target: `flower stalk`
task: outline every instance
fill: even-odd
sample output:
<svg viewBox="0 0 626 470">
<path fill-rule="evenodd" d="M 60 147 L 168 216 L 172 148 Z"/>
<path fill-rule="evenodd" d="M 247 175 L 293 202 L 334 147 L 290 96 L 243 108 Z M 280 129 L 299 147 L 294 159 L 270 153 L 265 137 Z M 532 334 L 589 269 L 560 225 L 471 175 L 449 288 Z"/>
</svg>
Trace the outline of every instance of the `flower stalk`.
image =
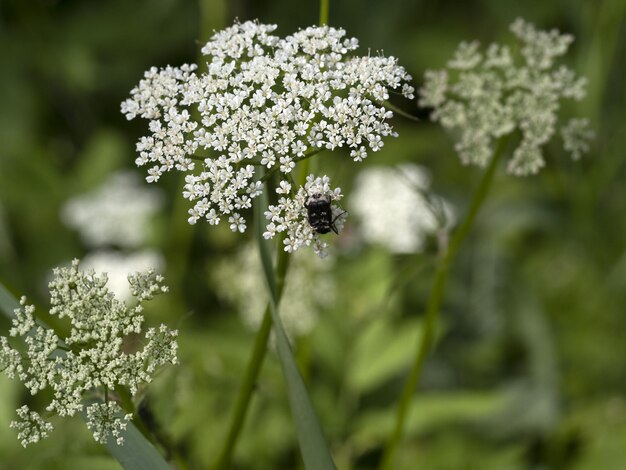
<svg viewBox="0 0 626 470">
<path fill-rule="evenodd" d="M 395 452 L 403 435 L 406 419 L 410 408 L 411 400 L 418 384 L 426 357 L 433 348 L 436 336 L 436 328 L 448 278 L 450 267 L 461 245 L 469 233 L 472 227 L 479 210 L 484 202 L 491 187 L 497 167 L 505 150 L 508 139 L 504 137 L 499 140 L 498 145 L 488 166 L 472 199 L 469 210 L 465 218 L 453 235 L 449 244 L 440 258 L 436 271 L 424 318 L 424 324 L 412 367 L 403 389 L 396 415 L 395 425 L 384 451 L 380 466 L 380 470 L 389 470 L 393 468 Z"/>
<path fill-rule="evenodd" d="M 226 440 L 214 467 L 217 470 L 225 469 L 230 467 L 235 446 L 241 432 L 249 406 L 263 362 L 266 356 L 267 344 L 272 325 L 270 306 L 269 303 L 265 310 L 261 325 L 256 335 L 251 356 L 245 371 L 243 380 L 239 390 L 234 409 L 231 417 L 230 424 Z M 282 295 L 286 275 L 290 259 L 289 253 L 281 249 L 283 237 L 278 240 L 276 271 L 275 275 L 278 298 Z"/>
<path fill-rule="evenodd" d="M 321 26 L 326 25 L 328 24 L 329 12 L 329 8 L 330 0 L 321 0 L 320 3 L 320 10 L 319 25 Z"/>
</svg>

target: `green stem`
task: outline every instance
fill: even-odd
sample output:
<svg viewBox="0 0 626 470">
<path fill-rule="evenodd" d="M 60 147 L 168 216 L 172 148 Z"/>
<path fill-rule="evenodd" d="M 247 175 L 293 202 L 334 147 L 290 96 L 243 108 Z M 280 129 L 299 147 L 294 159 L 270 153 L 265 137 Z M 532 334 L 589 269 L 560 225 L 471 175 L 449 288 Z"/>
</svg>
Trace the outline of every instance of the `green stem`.
<svg viewBox="0 0 626 470">
<path fill-rule="evenodd" d="M 420 119 L 415 116 L 410 114 L 406 112 L 400 108 L 394 105 L 388 101 L 384 101 L 380 103 L 378 104 L 380 104 L 387 109 L 397 114 L 413 121 L 420 122 Z"/>
<path fill-rule="evenodd" d="M 436 326 L 447 282 L 450 267 L 457 253 L 460 246 L 467 236 L 492 184 L 497 166 L 506 146 L 507 139 L 502 137 L 489 165 L 472 199 L 468 213 L 463 221 L 454 234 L 447 249 L 439 261 L 427 306 L 424 323 L 414 363 L 403 389 L 396 416 L 395 427 L 384 451 L 380 466 L 380 470 L 389 470 L 393 468 L 394 456 L 403 434 L 406 419 L 414 392 L 418 384 L 425 359 L 432 348 L 435 340 Z"/>
<path fill-rule="evenodd" d="M 226 440 L 214 467 L 216 469 L 225 469 L 229 467 L 236 442 L 242 428 L 251 397 L 265 356 L 267 343 L 271 328 L 272 322 L 269 307 L 266 307 L 262 322 L 255 338 L 252 354 L 251 354 L 237 398 L 230 422 L 230 426 Z"/>
<path fill-rule="evenodd" d="M 230 425 L 226 441 L 214 466 L 216 470 L 229 468 L 236 443 L 241 432 L 250 402 L 267 350 L 267 343 L 272 325 L 270 305 L 267 305 L 261 325 L 256 335 L 253 348 L 236 401 L 235 407 L 231 416 Z M 279 242 L 276 272 L 276 286 L 279 299 L 282 293 L 286 274 L 290 258 L 288 253 L 281 249 L 282 245 L 282 237 Z"/>
<path fill-rule="evenodd" d="M 320 10 L 319 25 L 321 26 L 326 25 L 328 24 L 329 12 L 329 6 L 330 0 L 320 0 Z"/>
</svg>

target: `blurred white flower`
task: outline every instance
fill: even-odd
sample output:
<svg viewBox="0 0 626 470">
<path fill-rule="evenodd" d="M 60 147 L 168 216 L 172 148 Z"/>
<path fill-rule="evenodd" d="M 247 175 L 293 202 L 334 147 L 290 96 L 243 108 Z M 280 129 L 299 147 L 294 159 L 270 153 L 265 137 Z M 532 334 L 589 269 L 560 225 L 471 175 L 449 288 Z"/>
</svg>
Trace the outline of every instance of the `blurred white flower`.
<svg viewBox="0 0 626 470">
<path fill-rule="evenodd" d="M 383 147 L 383 137 L 396 135 L 388 122 L 394 114 L 381 104 L 389 98 L 389 91 L 394 90 L 412 100 L 414 89 L 406 83 L 411 78 L 395 58 L 379 55 L 355 56 L 358 40 L 345 37 L 345 30 L 324 26 L 309 27 L 284 38 L 272 35 L 277 26 L 248 21 L 217 32 L 201 51 L 207 58 L 208 71 L 198 75 L 196 65 L 150 69 L 120 108 L 129 120 L 139 116 L 149 121 L 149 134 L 138 141 L 136 165 L 150 165 L 147 181 L 157 181 L 162 174 L 173 169 L 187 173 L 183 196 L 195 205 L 189 210 L 189 223 L 193 224 L 204 217 L 213 226 L 225 218 L 233 231 L 242 232 L 247 228 L 242 214 L 263 191 L 262 175 L 274 174 L 288 183 L 296 163 L 324 149 L 349 148 L 351 157 L 357 162 Z M 310 243 L 310 237 L 293 236 L 297 228 L 294 224 L 284 247 L 290 252 Z M 286 202 L 290 195 L 284 195 L 284 206 L 301 212 L 302 207 Z M 293 188 L 292 196 L 299 197 L 301 188 Z M 273 233 L 272 224 L 270 220 L 267 233 Z"/>
<path fill-rule="evenodd" d="M 463 163 L 486 166 L 494 152 L 494 141 L 507 134 L 519 133 L 522 138 L 508 163 L 508 172 L 517 175 L 536 174 L 545 164 L 542 148 L 556 132 L 561 99 L 581 100 L 585 95 L 586 78 L 577 77 L 573 71 L 564 66 L 556 67 L 555 60 L 565 54 L 574 37 L 554 30 L 547 32 L 538 30 L 530 23 L 518 18 L 509 28 L 518 40 L 517 51 L 512 52 L 507 46 L 491 44 L 484 52 L 480 51 L 478 42 L 462 42 L 444 70 L 425 72 L 425 82 L 419 93 L 419 105 L 434 108 L 430 118 L 446 128 L 457 131 L 457 143 L 455 147 Z M 573 120 L 561 129 L 567 151 L 576 159 L 589 148 L 587 142 L 594 135 L 587 130 L 587 120 Z"/>
<path fill-rule="evenodd" d="M 441 198 L 427 192 L 430 182 L 426 172 L 417 165 L 407 164 L 396 167 L 372 167 L 362 170 L 358 175 L 348 202 L 351 210 L 358 218 L 360 233 L 365 241 L 381 245 L 394 253 L 409 253 L 421 251 L 426 235 L 435 233 L 453 224 L 453 211 L 450 205 Z"/>
<path fill-rule="evenodd" d="M 309 251 L 300 251 L 293 256 L 290 264 L 289 273 L 285 280 L 285 284 L 279 310 L 287 335 L 291 338 L 307 335 L 316 325 L 319 312 L 324 308 L 332 305 L 336 293 L 334 280 L 331 273 L 332 264 L 321 260 Z M 233 258 L 218 265 L 214 275 L 219 295 L 234 305 L 245 324 L 255 331 L 259 328 L 269 299 L 257 247 L 254 243 L 249 243 Z"/>
<path fill-rule="evenodd" d="M 589 150 L 589 141 L 595 137 L 595 132 L 589 128 L 589 120 L 585 118 L 580 119 L 572 119 L 562 128 L 561 133 L 565 150 L 570 152 L 574 160 L 578 160 L 583 153 L 587 153 Z"/>
<path fill-rule="evenodd" d="M 126 254 L 111 250 L 99 250 L 91 252 L 85 256 L 81 264 L 86 269 L 92 269 L 97 272 L 107 273 L 108 279 L 108 287 L 120 300 L 128 300 L 132 297 L 127 279 L 128 273 L 143 272 L 152 269 L 158 272 L 163 270 L 165 263 L 162 255 L 156 251 L 147 249 Z"/>
<path fill-rule="evenodd" d="M 162 207 L 162 199 L 160 191 L 156 189 L 143 187 L 140 179 L 134 172 L 122 171 L 113 174 L 102 185 L 91 192 L 71 199 L 64 205 L 61 214 L 63 221 L 69 226 L 78 230 L 85 243 L 92 247 L 115 245 L 121 247 L 136 247 L 145 242 L 148 236 L 150 218 Z"/>
</svg>

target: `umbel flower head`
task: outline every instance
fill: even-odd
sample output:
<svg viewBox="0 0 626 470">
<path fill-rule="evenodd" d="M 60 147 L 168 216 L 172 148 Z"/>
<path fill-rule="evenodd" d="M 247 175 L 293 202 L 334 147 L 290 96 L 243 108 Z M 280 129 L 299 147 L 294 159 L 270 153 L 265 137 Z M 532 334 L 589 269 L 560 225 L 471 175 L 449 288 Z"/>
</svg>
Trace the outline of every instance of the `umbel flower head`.
<svg viewBox="0 0 626 470">
<path fill-rule="evenodd" d="M 458 131 L 457 151 L 465 164 L 486 165 L 493 154 L 494 140 L 511 133 L 520 132 L 521 139 L 508 164 L 508 171 L 516 176 L 537 173 L 545 164 L 541 149 L 552 137 L 556 131 L 561 98 L 579 100 L 585 96 L 586 78 L 577 77 L 573 71 L 562 65 L 557 67 L 555 61 L 566 52 L 574 37 L 554 30 L 548 32 L 540 31 L 522 19 L 518 19 L 509 27 L 520 43 L 514 51 L 504 45 L 490 44 L 484 52 L 480 51 L 478 42 L 462 42 L 444 70 L 425 72 L 425 83 L 419 92 L 421 106 L 434 108 L 431 118 L 446 128 Z M 576 159 L 589 148 L 587 142 L 592 136 L 587 119 L 572 119 L 560 128 L 565 148 Z"/>
<path fill-rule="evenodd" d="M 349 148 L 352 159 L 360 161 L 383 146 L 383 137 L 395 135 L 388 121 L 393 114 L 381 104 L 389 98 L 389 90 L 396 90 L 407 98 L 413 98 L 413 88 L 406 83 L 411 78 L 393 57 L 352 55 L 359 45 L 356 39 L 345 37 L 345 31 L 326 26 L 310 27 L 283 38 L 272 35 L 277 26 L 248 22 L 234 25 L 215 34 L 201 51 L 207 58 L 207 72 L 198 74 L 196 65 L 150 69 L 120 108 L 129 120 L 139 116 L 148 120 L 150 133 L 138 141 L 136 165 L 149 165 L 147 181 L 157 181 L 164 172 L 174 169 L 187 173 L 183 196 L 195 204 L 189 211 L 191 225 L 203 217 L 214 226 L 226 218 L 232 231 L 246 231 L 244 212 L 263 191 L 262 172 L 279 175 L 279 179 L 289 182 L 296 163 L 324 149 Z M 285 249 L 292 251 L 303 245 L 291 236 L 298 228 L 282 226 L 291 233 Z M 292 187 L 285 198 L 297 196 L 301 188 Z"/>
<path fill-rule="evenodd" d="M 110 435 L 122 444 L 121 431 L 125 429 L 132 415 L 125 414 L 109 393 L 117 386 L 127 387 L 134 396 L 141 385 L 150 382 L 155 371 L 164 364 L 177 364 L 177 330 L 171 330 L 164 325 L 144 331 L 143 303 L 166 291 L 162 277 L 153 272 L 137 273 L 128 276 L 132 294 L 139 302 L 131 307 L 116 299 L 107 287 L 107 275 L 80 271 L 78 260 L 74 260 L 70 267 L 54 269 L 54 278 L 50 283 L 51 305 L 50 314 L 69 319 L 71 326 L 70 334 L 62 339 L 52 330 L 39 324 L 34 317 L 34 308 L 22 297 L 9 333 L 11 337 L 21 337 L 26 346 L 24 351 L 12 348 L 7 337 L 0 337 L 0 369 L 10 378 L 18 378 L 34 395 L 43 390 L 51 390 L 52 400 L 46 408 L 47 415 L 72 416 L 86 408 L 87 424 L 98 442 L 105 443 Z M 24 406 L 17 411 L 20 420 L 11 423 L 11 427 L 16 428 L 21 443 L 25 446 L 47 436 L 54 426 L 38 413 Z M 130 352 L 125 341 L 129 335 L 144 337 L 143 347 Z M 104 395 L 105 402 L 98 401 L 90 404 L 84 402 L 86 395 L 99 396 Z"/>
</svg>

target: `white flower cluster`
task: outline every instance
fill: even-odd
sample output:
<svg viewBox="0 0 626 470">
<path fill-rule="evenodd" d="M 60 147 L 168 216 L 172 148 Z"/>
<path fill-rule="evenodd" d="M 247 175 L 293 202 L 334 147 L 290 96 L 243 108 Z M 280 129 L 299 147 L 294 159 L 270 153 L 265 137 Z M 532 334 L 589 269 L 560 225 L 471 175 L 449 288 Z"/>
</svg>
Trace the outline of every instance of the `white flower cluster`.
<svg viewBox="0 0 626 470">
<path fill-rule="evenodd" d="M 149 220 L 160 208 L 162 204 L 162 197 L 157 189 L 147 189 L 141 187 L 141 181 L 134 172 L 116 172 L 99 188 L 89 193 L 70 199 L 64 206 L 61 213 L 62 218 L 67 225 L 78 230 L 85 243 L 92 247 L 97 247 L 114 245 L 125 248 L 134 248 L 144 243 L 149 236 Z"/>
<path fill-rule="evenodd" d="M 426 72 L 424 85 L 420 90 L 419 105 L 434 108 L 431 118 L 446 128 L 458 130 L 459 140 L 455 147 L 463 163 L 485 166 L 494 152 L 494 140 L 519 130 L 522 137 L 508 165 L 508 172 L 517 175 L 535 174 L 545 164 L 541 149 L 554 135 L 561 98 L 580 100 L 585 96 L 586 79 L 577 77 L 573 71 L 564 66 L 555 67 L 555 59 L 565 54 L 573 39 L 571 35 L 562 35 L 556 30 L 546 32 L 536 30 L 534 26 L 518 18 L 509 28 L 521 43 L 519 53 L 522 61 L 516 61 L 516 55 L 507 46 L 492 44 L 482 53 L 477 42 L 462 43 L 444 70 Z M 577 159 L 587 148 L 586 141 L 590 136 L 587 120 L 577 120 L 577 124 L 566 126 L 561 131 L 566 141 L 566 149 Z"/>
<path fill-rule="evenodd" d="M 22 337 L 26 347 L 24 352 L 10 346 L 7 338 L 0 336 L 0 368 L 10 378 L 18 377 L 33 395 L 45 389 L 51 392 L 52 400 L 46 409 L 50 415 L 71 416 L 84 409 L 84 394 L 104 391 L 105 399 L 109 399 L 109 392 L 119 385 L 127 387 L 134 396 L 140 385 L 151 381 L 154 371 L 164 364 L 177 364 L 177 330 L 169 330 L 165 325 L 147 329 L 143 348 L 132 352 L 126 352 L 128 345 L 124 342 L 129 335 L 141 335 L 144 320 L 142 303 L 167 290 L 162 277 L 151 272 L 131 274 L 128 278 L 132 295 L 139 301 L 133 308 L 116 299 L 107 287 L 107 276 L 79 270 L 79 260 L 74 260 L 69 268 L 55 268 L 53 281 L 49 283 L 51 298 L 51 315 L 69 319 L 71 326 L 70 334 L 62 340 L 53 330 L 40 325 L 33 317 L 34 307 L 27 305 L 23 296 L 9 336 Z M 120 433 L 131 416 L 119 417 L 120 407 L 110 403 L 105 407 L 95 403 L 87 406 L 89 425 L 97 441 L 104 442 L 110 433 L 120 441 Z M 24 446 L 46 436 L 53 426 L 27 407 L 23 407 L 17 412 L 21 420 L 10 425 L 20 431 L 19 438 Z"/>
<path fill-rule="evenodd" d="M 285 284 L 280 303 L 280 313 L 288 338 L 296 338 L 310 333 L 316 324 L 320 311 L 332 305 L 336 292 L 336 288 L 332 273 L 332 264 L 319 258 L 309 251 L 302 250 L 295 254 L 290 263 L 289 274 L 285 280 Z M 234 258 L 218 264 L 214 277 L 219 296 L 230 302 L 236 308 L 244 323 L 253 330 L 258 330 L 261 324 L 265 308 L 269 299 L 263 276 L 262 268 L 257 246 L 253 243 L 247 243 Z"/>
<path fill-rule="evenodd" d="M 28 410 L 30 409 L 25 405 L 16 410 L 20 421 L 13 421 L 10 423 L 10 427 L 18 430 L 18 438 L 24 447 L 31 443 L 36 443 L 41 439 L 46 438 L 53 429 L 53 425 L 45 420 L 36 412 Z"/>
<path fill-rule="evenodd" d="M 313 245 L 315 253 L 324 258 L 327 254 L 327 243 L 321 240 L 320 236 L 308 222 L 307 201 L 310 196 L 318 194 L 324 196 L 328 196 L 331 202 L 331 220 L 338 233 L 343 229 L 344 223 L 348 213 L 334 203 L 343 197 L 340 188 L 331 189 L 329 176 L 317 177 L 308 175 L 304 187 L 299 188 L 294 196 L 292 196 L 292 185 L 283 180 L 275 191 L 280 197 L 277 205 L 270 205 L 265 213 L 265 217 L 269 222 L 267 226 L 267 231 L 263 233 L 264 239 L 270 239 L 282 232 L 286 235 L 283 241 L 285 252 L 293 253 L 301 247 Z"/>
<path fill-rule="evenodd" d="M 120 406 L 114 402 L 106 403 L 95 403 L 87 407 L 87 426 L 92 432 L 95 440 L 100 443 L 106 444 L 109 436 L 114 436 L 118 445 L 122 445 L 124 441 L 121 433 L 125 430 L 128 424 L 132 419 L 132 414 L 124 414 Z"/>
<path fill-rule="evenodd" d="M 406 83 L 411 78 L 393 57 L 360 57 L 351 55 L 358 46 L 357 39 L 345 37 L 345 31 L 326 26 L 310 27 L 283 38 L 272 35 L 277 26 L 246 21 L 216 33 L 201 51 L 207 56 L 207 73 L 198 74 L 196 65 L 150 69 L 120 108 L 129 120 L 139 116 L 149 120 L 150 134 L 138 140 L 136 165 L 150 165 L 148 181 L 156 181 L 164 172 L 174 169 L 187 173 L 183 196 L 195 204 L 189 211 L 191 225 L 204 218 L 214 225 L 227 216 L 232 231 L 246 231 L 243 211 L 251 207 L 252 199 L 261 194 L 263 188 L 256 169 L 263 166 L 267 172 L 280 174 L 288 179 L 297 162 L 321 150 L 348 147 L 352 158 L 358 162 L 383 146 L 383 137 L 396 135 L 387 121 L 393 116 L 381 103 L 389 98 L 389 89 L 396 90 L 407 98 L 413 98 L 413 88 Z"/>
<path fill-rule="evenodd" d="M 349 206 L 359 220 L 359 232 L 367 242 L 380 244 L 393 253 L 410 253 L 420 251 L 427 235 L 435 233 L 452 225 L 454 217 L 451 205 L 439 197 L 428 192 L 430 180 L 426 172 L 421 167 L 411 164 L 405 164 L 397 167 L 376 166 L 364 169 L 357 176 L 354 188 L 349 199 Z"/>
</svg>

